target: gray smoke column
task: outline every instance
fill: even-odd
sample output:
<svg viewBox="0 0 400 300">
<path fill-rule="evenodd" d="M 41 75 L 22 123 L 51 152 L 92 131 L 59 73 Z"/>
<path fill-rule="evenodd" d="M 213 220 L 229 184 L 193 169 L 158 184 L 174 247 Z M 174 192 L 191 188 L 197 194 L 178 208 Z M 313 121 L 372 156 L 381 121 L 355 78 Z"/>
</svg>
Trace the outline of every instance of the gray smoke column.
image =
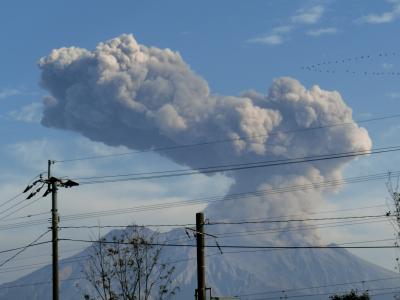
<svg viewBox="0 0 400 300">
<path fill-rule="evenodd" d="M 50 94 L 44 101 L 44 113 L 42 124 L 46 126 L 75 131 L 93 140 L 113 146 L 123 145 L 138 150 L 194 143 L 211 140 L 258 137 L 183 150 L 165 151 L 159 153 L 174 161 L 193 168 L 210 165 L 280 159 L 370 149 L 371 141 L 366 130 L 353 122 L 351 110 L 336 91 L 326 91 L 315 85 L 308 90 L 296 80 L 288 77 L 279 78 L 274 81 L 266 94 L 250 91 L 238 96 L 225 96 L 212 93 L 206 81 L 192 71 L 179 54 L 168 49 L 161 49 L 138 44 L 132 35 L 123 35 L 98 45 L 94 51 L 74 47 L 55 49 L 46 57 L 40 58 L 41 84 Z M 249 191 L 271 187 L 303 184 L 325 180 L 340 179 L 343 168 L 351 159 L 344 159 L 226 173 L 236 181 L 231 188 L 230 193 Z M 297 191 L 296 193 L 268 196 L 238 201 L 229 201 L 208 206 L 208 215 L 213 218 L 231 218 L 240 219 L 306 213 L 323 203 L 323 191 Z M 333 123 L 352 123 L 352 125 L 330 127 L 325 129 L 290 133 L 286 131 L 326 125 Z"/>
</svg>

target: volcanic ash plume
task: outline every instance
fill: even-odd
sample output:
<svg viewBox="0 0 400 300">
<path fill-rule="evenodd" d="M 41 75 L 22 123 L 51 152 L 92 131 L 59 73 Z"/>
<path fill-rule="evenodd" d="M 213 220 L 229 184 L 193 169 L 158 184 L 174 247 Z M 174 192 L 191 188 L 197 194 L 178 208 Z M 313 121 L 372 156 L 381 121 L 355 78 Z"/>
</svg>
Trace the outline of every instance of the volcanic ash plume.
<svg viewBox="0 0 400 300">
<path fill-rule="evenodd" d="M 351 110 L 336 91 L 326 91 L 315 85 L 308 90 L 295 79 L 286 77 L 275 79 L 267 94 L 248 91 L 239 96 L 224 96 L 211 93 L 207 82 L 192 71 L 179 54 L 168 49 L 159 49 L 138 44 L 132 35 L 122 35 L 114 39 L 99 44 L 94 51 L 74 47 L 55 49 L 46 57 L 40 58 L 41 84 L 49 93 L 44 102 L 44 116 L 41 123 L 45 126 L 76 131 L 93 140 L 112 146 L 120 145 L 139 150 L 195 143 L 210 140 L 233 139 L 229 142 L 190 148 L 183 151 L 163 151 L 159 153 L 176 162 L 193 168 L 216 165 L 282 159 L 371 149 L 371 141 L 366 130 L 353 122 Z M 226 174 L 235 180 L 229 193 L 235 193 L 312 183 L 341 178 L 342 169 L 352 158 L 230 172 Z M 260 196 L 252 198 L 223 202 L 209 206 L 207 214 L 212 218 L 241 219 L 306 213 L 319 207 L 323 203 L 321 190 L 305 191 L 299 190 L 293 193 Z M 300 130 L 337 123 L 346 123 L 346 126 L 333 126 L 318 130 Z"/>
</svg>

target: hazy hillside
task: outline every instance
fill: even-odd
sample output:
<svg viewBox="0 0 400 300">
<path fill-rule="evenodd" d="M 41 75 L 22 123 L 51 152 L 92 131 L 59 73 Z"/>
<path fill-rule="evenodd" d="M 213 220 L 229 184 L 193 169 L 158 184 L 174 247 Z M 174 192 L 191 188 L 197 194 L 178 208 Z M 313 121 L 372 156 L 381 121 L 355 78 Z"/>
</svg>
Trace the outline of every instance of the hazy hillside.
<svg viewBox="0 0 400 300">
<path fill-rule="evenodd" d="M 240 251 L 228 250 L 221 255 L 215 248 L 207 251 L 207 285 L 212 287 L 214 295 L 244 295 L 253 294 L 248 296 L 241 296 L 241 299 L 278 299 L 283 295 L 294 296 L 298 299 L 308 299 L 312 296 L 299 297 L 299 295 L 310 295 L 327 293 L 335 291 L 344 291 L 351 288 L 364 289 L 370 289 L 372 294 L 386 294 L 374 297 L 372 299 L 393 299 L 393 295 L 388 294 L 394 291 L 386 288 L 397 287 L 398 279 L 386 280 L 374 280 L 383 278 L 394 277 L 396 274 L 361 259 L 351 254 L 346 249 L 319 249 L 256 251 L 252 250 Z M 51 299 L 51 286 L 47 283 L 51 278 L 51 265 L 43 268 L 9 284 L 16 287 L 0 290 L 0 300 L 19 299 L 42 300 Z M 179 283 L 181 289 L 176 299 L 180 300 L 193 299 L 196 282 L 196 271 L 195 248 L 166 248 L 164 254 L 171 261 L 176 261 L 176 279 Z M 88 254 L 84 251 L 74 256 L 78 260 L 60 263 L 61 281 L 61 299 L 83 299 L 82 294 L 86 284 L 82 277 L 82 266 L 85 261 L 79 258 Z M 182 232 L 176 230 L 164 235 L 169 239 L 177 238 L 182 236 Z M 330 285 L 348 282 L 359 282 L 351 285 Z M 328 299 L 327 295 L 311 297 L 313 299 Z M 321 287 L 312 289 L 301 289 L 306 287 Z M 33 286 L 29 283 L 40 283 Z M 286 290 L 286 293 L 277 291 Z"/>
</svg>

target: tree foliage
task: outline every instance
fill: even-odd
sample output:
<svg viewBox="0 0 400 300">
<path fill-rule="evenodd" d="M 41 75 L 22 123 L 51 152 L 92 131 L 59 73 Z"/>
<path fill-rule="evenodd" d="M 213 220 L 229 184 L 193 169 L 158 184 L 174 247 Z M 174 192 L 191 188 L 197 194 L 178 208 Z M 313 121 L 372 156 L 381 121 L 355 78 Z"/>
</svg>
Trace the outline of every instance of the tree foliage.
<svg viewBox="0 0 400 300">
<path fill-rule="evenodd" d="M 172 276 L 176 267 L 161 261 L 161 254 L 163 249 L 162 244 L 157 242 L 157 234 L 141 227 L 135 226 L 126 230 L 121 234 L 113 237 L 111 241 L 100 237 L 98 241 L 91 246 L 88 262 L 84 271 L 85 276 L 90 286 L 84 297 L 87 300 L 159 300 L 170 299 L 179 288 L 173 284 Z"/>
<path fill-rule="evenodd" d="M 365 292 L 359 296 L 357 291 L 352 290 L 350 293 L 342 295 L 335 295 L 330 297 L 330 299 L 335 300 L 369 300 L 370 298 L 367 292 Z"/>
</svg>

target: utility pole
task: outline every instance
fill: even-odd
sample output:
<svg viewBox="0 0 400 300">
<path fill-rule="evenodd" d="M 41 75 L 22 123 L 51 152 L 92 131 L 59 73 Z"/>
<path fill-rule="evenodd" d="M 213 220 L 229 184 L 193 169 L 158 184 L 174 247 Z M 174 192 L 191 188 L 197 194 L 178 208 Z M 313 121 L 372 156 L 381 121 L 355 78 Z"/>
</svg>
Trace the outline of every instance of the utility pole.
<svg viewBox="0 0 400 300">
<path fill-rule="evenodd" d="M 59 282 L 58 259 L 58 242 L 59 218 L 57 204 L 57 192 L 58 186 L 66 188 L 71 188 L 80 184 L 69 179 L 65 180 L 58 179 L 52 176 L 51 165 L 56 162 L 48 159 L 48 175 L 46 180 L 43 179 L 41 174 L 39 175 L 39 179 L 28 185 L 22 193 L 26 193 L 37 185 L 37 184 L 42 183 L 42 186 L 34 190 L 27 196 L 26 200 L 30 199 L 40 192 L 44 185 L 47 184 L 47 188 L 46 192 L 42 196 L 43 198 L 52 193 L 52 205 L 51 212 L 52 218 L 51 222 L 52 222 L 51 228 L 52 234 L 52 290 L 53 300 L 59 300 Z"/>
<path fill-rule="evenodd" d="M 197 300 L 206 300 L 206 295 L 205 272 L 205 255 L 204 251 L 205 247 L 204 228 L 204 213 L 200 212 L 196 214 L 196 232 L 197 254 L 197 277 L 198 281 L 197 294 Z"/>
<path fill-rule="evenodd" d="M 57 204 L 57 179 L 51 176 L 51 165 L 54 161 L 48 160 L 48 189 L 51 190 L 52 198 L 52 207 L 51 211 L 52 217 L 52 228 L 51 226 L 52 232 L 52 288 L 53 300 L 59 300 L 59 281 L 58 258 L 58 224 L 59 220 Z"/>
</svg>

